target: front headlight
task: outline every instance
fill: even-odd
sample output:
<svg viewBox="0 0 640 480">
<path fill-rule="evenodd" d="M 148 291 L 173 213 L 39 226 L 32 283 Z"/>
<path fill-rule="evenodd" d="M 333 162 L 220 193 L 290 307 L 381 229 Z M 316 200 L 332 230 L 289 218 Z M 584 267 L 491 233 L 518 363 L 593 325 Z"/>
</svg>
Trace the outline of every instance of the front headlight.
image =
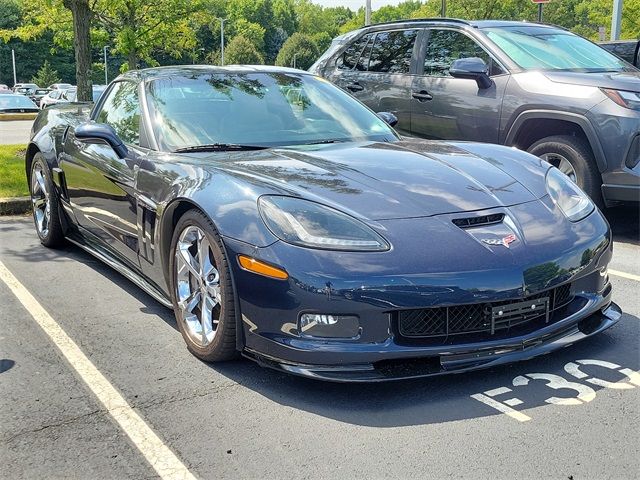
<svg viewBox="0 0 640 480">
<path fill-rule="evenodd" d="M 575 222 L 581 220 L 591 213 L 595 207 L 589 197 L 568 177 L 555 167 L 551 167 L 546 174 L 546 188 L 548 193 L 553 201 L 570 221 Z"/>
<path fill-rule="evenodd" d="M 640 110 L 640 92 L 627 91 L 611 89 L 601 88 L 601 91 L 617 104 L 623 107 L 635 110 Z"/>
<path fill-rule="evenodd" d="M 353 251 L 384 251 L 390 248 L 388 243 L 377 233 L 360 221 L 332 208 L 299 198 L 283 196 L 269 196 L 259 197 L 258 204 L 263 221 L 275 236 L 288 243 L 305 247 L 334 250 Z"/>
</svg>

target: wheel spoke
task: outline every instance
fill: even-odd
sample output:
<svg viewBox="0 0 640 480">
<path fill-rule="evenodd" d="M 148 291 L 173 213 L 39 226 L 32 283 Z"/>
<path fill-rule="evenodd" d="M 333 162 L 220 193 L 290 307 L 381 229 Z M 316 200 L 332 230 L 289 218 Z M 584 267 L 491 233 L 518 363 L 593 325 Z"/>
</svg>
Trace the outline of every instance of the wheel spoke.
<svg viewBox="0 0 640 480">
<path fill-rule="evenodd" d="M 178 259 L 180 259 L 183 266 L 187 268 L 197 279 L 200 279 L 199 267 L 196 261 L 191 254 L 188 249 L 190 245 L 185 243 L 180 243 L 178 247 L 178 253 L 179 251 Z"/>
<path fill-rule="evenodd" d="M 202 342 L 205 346 L 208 342 L 207 337 L 208 333 L 213 331 L 213 326 L 211 321 L 212 315 L 212 311 L 207 304 L 210 303 L 208 295 L 201 300 L 200 313 L 201 330 Z"/>
<path fill-rule="evenodd" d="M 36 179 L 37 183 L 40 189 L 47 198 L 48 194 L 45 180 L 41 170 L 37 170 L 34 172 Z"/>
<path fill-rule="evenodd" d="M 43 198 L 38 198 L 33 200 L 33 204 L 34 208 L 41 209 L 45 207 L 46 207 L 46 199 L 42 197 Z"/>
<path fill-rule="evenodd" d="M 205 234 L 201 232 L 198 241 L 198 262 L 200 269 L 200 273 L 203 280 L 210 274 L 213 267 L 209 257 L 210 245 L 208 238 Z"/>
<path fill-rule="evenodd" d="M 199 291 L 195 291 L 190 294 L 185 300 L 178 302 L 178 305 L 184 314 L 192 312 L 194 308 L 198 305 L 201 299 L 201 295 Z"/>
</svg>

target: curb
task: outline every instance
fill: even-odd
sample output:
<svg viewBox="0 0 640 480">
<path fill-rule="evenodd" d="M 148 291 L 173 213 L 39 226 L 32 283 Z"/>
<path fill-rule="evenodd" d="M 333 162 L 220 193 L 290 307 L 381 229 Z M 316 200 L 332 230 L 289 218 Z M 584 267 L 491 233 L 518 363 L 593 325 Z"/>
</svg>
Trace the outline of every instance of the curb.
<svg viewBox="0 0 640 480">
<path fill-rule="evenodd" d="M 0 198 L 0 215 L 18 215 L 27 213 L 31 211 L 31 201 L 30 197 L 12 197 L 8 198 Z"/>
<path fill-rule="evenodd" d="M 37 117 L 38 113 L 14 113 L 16 114 L 10 113 L 12 114 L 0 114 L 0 122 L 3 121 L 28 120 L 33 120 Z"/>
</svg>

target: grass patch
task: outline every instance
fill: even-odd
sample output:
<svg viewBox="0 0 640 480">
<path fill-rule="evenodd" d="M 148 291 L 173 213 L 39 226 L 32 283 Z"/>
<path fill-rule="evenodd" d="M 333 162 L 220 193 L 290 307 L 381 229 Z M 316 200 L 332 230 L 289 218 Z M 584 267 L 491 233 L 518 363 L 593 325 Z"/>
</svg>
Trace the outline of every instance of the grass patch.
<svg viewBox="0 0 640 480">
<path fill-rule="evenodd" d="M 29 191 L 26 179 L 24 158 L 26 147 L 25 145 L 0 145 L 0 198 L 5 197 L 29 196 Z"/>
</svg>

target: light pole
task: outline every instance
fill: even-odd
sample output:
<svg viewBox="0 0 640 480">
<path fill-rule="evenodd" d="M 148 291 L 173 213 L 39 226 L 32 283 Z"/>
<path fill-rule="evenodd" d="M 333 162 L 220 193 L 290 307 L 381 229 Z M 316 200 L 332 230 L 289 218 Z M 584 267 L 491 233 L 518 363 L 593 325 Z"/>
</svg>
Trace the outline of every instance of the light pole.
<svg viewBox="0 0 640 480">
<path fill-rule="evenodd" d="M 221 38 L 221 66 L 224 66 L 224 23 L 226 20 L 226 18 L 220 18 L 219 16 L 218 20 L 220 20 Z"/>
<path fill-rule="evenodd" d="M 371 0 L 366 0 L 365 7 L 365 26 L 370 25 L 371 23 Z"/>
<path fill-rule="evenodd" d="M 12 59 L 13 73 L 14 87 L 17 82 L 16 71 L 15 56 L 15 52 L 12 48 Z"/>
<path fill-rule="evenodd" d="M 105 45 L 103 48 L 104 62 L 105 86 L 106 85 L 108 85 L 108 71 L 107 56 L 107 52 L 108 46 Z"/>
<path fill-rule="evenodd" d="M 618 40 L 620 35 L 622 15 L 623 0 L 613 0 L 612 24 L 611 25 L 611 40 Z"/>
<path fill-rule="evenodd" d="M 446 0 L 441 0 L 441 14 L 440 16 L 444 18 L 445 16 L 446 18 Z"/>
<path fill-rule="evenodd" d="M 297 53 L 294 53 L 293 58 L 293 63 L 292 68 L 296 69 L 296 61 Z"/>
</svg>

